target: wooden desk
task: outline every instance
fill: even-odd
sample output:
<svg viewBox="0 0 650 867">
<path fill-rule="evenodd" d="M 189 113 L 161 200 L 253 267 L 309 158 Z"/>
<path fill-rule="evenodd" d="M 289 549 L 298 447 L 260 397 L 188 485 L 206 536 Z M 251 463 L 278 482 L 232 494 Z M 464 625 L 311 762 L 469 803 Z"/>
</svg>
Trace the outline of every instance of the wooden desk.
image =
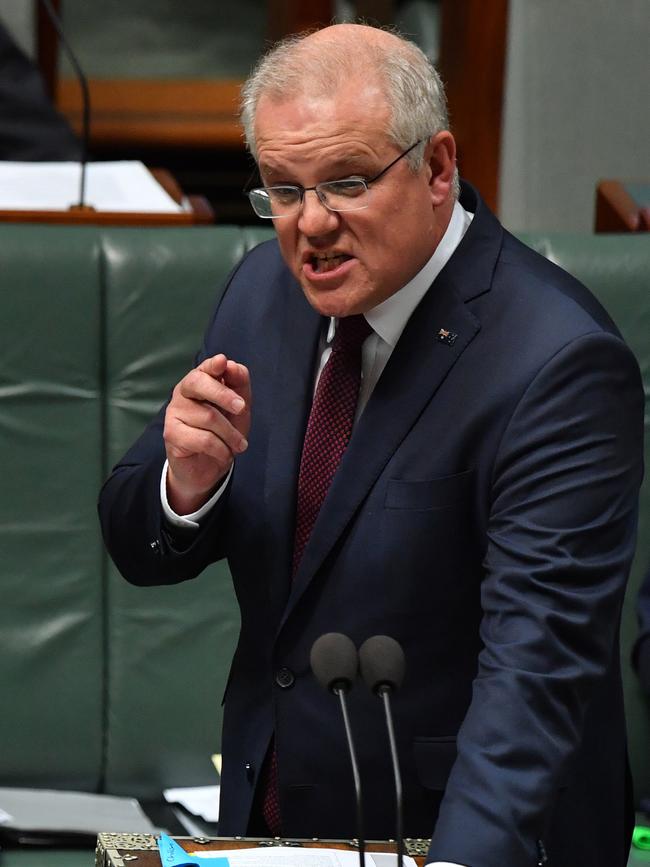
<svg viewBox="0 0 650 867">
<path fill-rule="evenodd" d="M 129 867 L 134 864 L 138 867 L 161 867 L 156 841 L 153 836 L 144 834 L 113 834 L 103 833 L 98 835 L 96 853 L 95 867 Z M 233 838 L 211 837 L 176 837 L 175 840 L 187 851 L 248 848 L 259 846 L 271 846 L 286 845 L 294 847 L 356 849 L 355 841 L 305 840 L 295 840 L 279 838 L 262 839 L 237 837 Z M 419 867 L 423 867 L 430 840 L 409 839 L 404 841 L 406 853 L 414 858 Z M 394 841 L 366 841 L 366 851 L 395 852 L 396 848 Z M 206 860 L 206 867 L 210 864 Z"/>
<path fill-rule="evenodd" d="M 0 210 L 0 222 L 22 223 L 27 222 L 78 225 L 152 226 L 186 226 L 211 224 L 215 222 L 214 212 L 207 200 L 201 196 L 190 196 L 185 199 L 189 207 L 180 213 L 152 213 L 96 211 L 92 209 L 50 210 Z M 170 196 L 180 205 L 185 198 L 180 187 L 169 171 L 163 169 L 152 169 L 151 173 Z"/>
</svg>

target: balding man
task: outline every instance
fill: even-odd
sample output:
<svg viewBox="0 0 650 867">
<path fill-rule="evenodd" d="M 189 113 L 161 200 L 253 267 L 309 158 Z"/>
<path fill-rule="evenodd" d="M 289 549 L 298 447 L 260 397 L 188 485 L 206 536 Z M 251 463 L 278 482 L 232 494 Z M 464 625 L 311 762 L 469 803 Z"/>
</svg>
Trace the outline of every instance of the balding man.
<svg viewBox="0 0 650 867">
<path fill-rule="evenodd" d="M 432 837 L 428 862 L 473 867 L 570 867 L 624 867 L 629 839 L 625 738 L 617 643 L 620 607 L 634 543 L 641 458 L 643 396 L 637 365 L 608 316 L 583 286 L 506 233 L 472 188 L 458 181 L 441 82 L 420 50 L 395 35 L 357 25 L 339 25 L 280 44 L 261 61 L 244 88 L 243 120 L 260 179 L 248 195 L 258 216 L 271 220 L 278 238 L 250 252 L 230 278 L 195 367 L 175 388 L 171 399 L 114 471 L 103 490 L 100 508 L 107 545 L 126 579 L 142 585 L 191 579 L 217 558 L 227 556 L 241 609 L 241 633 L 225 697 L 220 834 L 277 833 L 295 837 L 348 838 L 355 835 L 354 802 L 339 705 L 317 685 L 309 666 L 310 647 L 325 632 L 343 632 L 359 645 L 372 634 L 391 634 L 406 651 L 407 677 L 393 704 L 404 785 L 404 829 L 407 836 Z M 350 696 L 365 795 L 365 828 L 370 839 L 394 835 L 394 803 L 384 724 L 374 697 L 357 687 Z"/>
</svg>

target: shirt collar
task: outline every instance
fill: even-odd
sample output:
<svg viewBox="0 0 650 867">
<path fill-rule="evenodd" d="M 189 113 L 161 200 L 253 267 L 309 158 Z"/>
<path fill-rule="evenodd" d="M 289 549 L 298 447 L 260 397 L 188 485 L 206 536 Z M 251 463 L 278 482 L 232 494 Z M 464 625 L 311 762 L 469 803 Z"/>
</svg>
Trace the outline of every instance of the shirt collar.
<svg viewBox="0 0 650 867">
<path fill-rule="evenodd" d="M 365 314 L 367 320 L 375 333 L 390 346 L 394 348 L 411 315 L 459 244 L 472 220 L 474 215 L 467 211 L 456 200 L 448 227 L 432 256 L 418 273 L 401 289 Z M 336 320 L 331 318 L 327 335 L 327 344 L 333 340 Z"/>
</svg>

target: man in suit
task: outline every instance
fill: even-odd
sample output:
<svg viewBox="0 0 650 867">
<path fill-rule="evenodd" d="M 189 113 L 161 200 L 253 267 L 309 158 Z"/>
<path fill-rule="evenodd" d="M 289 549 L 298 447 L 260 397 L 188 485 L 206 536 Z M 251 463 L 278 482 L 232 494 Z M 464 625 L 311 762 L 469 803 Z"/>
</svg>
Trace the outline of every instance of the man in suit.
<svg viewBox="0 0 650 867">
<path fill-rule="evenodd" d="M 429 863 L 469 867 L 624 866 L 629 842 L 630 808 L 617 637 L 621 603 L 634 544 L 641 459 L 643 396 L 637 364 L 606 313 L 583 286 L 507 234 L 469 185 L 459 187 L 442 86 L 419 49 L 394 35 L 358 25 L 339 25 L 282 44 L 263 59 L 244 89 L 243 120 L 261 180 L 250 196 L 257 213 L 272 219 L 278 238 L 250 252 L 230 277 L 194 367 L 174 389 L 171 399 L 112 473 L 99 502 L 104 535 L 115 562 L 130 582 L 167 584 L 196 576 L 213 560 L 227 556 L 241 610 L 241 632 L 225 695 L 220 834 L 278 830 L 288 836 L 348 838 L 355 833 L 353 793 L 337 701 L 318 686 L 308 666 L 310 647 L 326 631 L 344 632 L 358 645 L 374 633 L 394 636 L 404 647 L 408 673 L 393 705 L 404 784 L 404 828 L 408 836 L 431 836 Z M 365 793 L 365 830 L 369 839 L 394 835 L 394 802 L 383 717 L 376 698 L 358 686 L 349 694 Z"/>
</svg>

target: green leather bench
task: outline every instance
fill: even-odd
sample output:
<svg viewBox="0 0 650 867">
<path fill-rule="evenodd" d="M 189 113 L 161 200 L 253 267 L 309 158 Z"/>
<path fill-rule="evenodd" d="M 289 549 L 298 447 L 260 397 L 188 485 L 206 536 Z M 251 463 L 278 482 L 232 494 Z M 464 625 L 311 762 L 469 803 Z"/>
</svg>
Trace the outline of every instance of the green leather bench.
<svg viewBox="0 0 650 867">
<path fill-rule="evenodd" d="M 65 788 L 157 799 L 165 786 L 210 784 L 216 781 L 209 755 L 219 750 L 221 715 L 220 700 L 238 628 L 238 615 L 225 566 L 215 566 L 194 582 L 173 587 L 141 589 L 125 584 L 103 551 L 94 505 L 101 481 L 191 363 L 220 286 L 237 259 L 270 231 L 223 226 L 188 229 L 111 229 L 0 224 L 0 446 L 3 496 L 0 500 L 0 544 L 3 603 L 0 607 L 0 786 Z M 525 240 L 584 281 L 603 300 L 638 357 L 650 390 L 650 236 L 536 236 Z M 623 654 L 633 768 L 638 792 L 650 793 L 650 712 L 627 661 L 636 628 L 632 601 L 643 570 L 650 561 L 650 483 L 645 483 L 638 550 L 624 617 Z M 2 866 L 44 864 L 45 853 L 7 852 Z M 91 863 L 89 851 L 71 854 L 65 864 Z"/>
</svg>

